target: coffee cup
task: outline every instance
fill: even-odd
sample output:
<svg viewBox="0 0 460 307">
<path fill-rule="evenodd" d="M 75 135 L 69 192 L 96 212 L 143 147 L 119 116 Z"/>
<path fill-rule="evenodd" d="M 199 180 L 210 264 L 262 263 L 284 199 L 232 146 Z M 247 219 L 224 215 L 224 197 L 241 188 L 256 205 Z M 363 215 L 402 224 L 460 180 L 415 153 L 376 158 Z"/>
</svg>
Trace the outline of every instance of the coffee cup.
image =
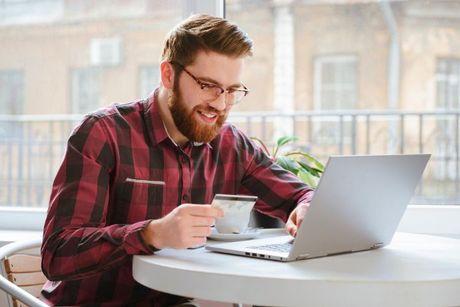
<svg viewBox="0 0 460 307">
<path fill-rule="evenodd" d="M 252 209 L 258 197 L 243 195 L 238 195 L 216 194 L 211 206 L 219 208 L 224 212 L 224 216 L 222 218 L 216 219 L 215 228 L 219 233 L 228 234 L 234 234 L 243 233 L 247 230 Z"/>
</svg>

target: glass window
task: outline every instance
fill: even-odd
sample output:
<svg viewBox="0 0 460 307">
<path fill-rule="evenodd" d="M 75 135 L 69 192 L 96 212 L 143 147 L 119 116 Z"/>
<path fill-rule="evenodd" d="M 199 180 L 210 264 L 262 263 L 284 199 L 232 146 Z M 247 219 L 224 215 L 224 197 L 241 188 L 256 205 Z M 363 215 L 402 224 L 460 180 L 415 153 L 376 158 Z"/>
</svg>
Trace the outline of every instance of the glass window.
<svg viewBox="0 0 460 307">
<path fill-rule="evenodd" d="M 139 93 L 141 98 L 145 98 L 146 97 L 151 93 L 154 88 L 158 87 L 159 83 L 159 70 L 158 65 L 144 65 L 140 67 L 139 72 Z"/>
<path fill-rule="evenodd" d="M 437 104 L 440 109 L 456 109 L 460 108 L 460 59 L 438 59 L 437 64 L 436 81 L 437 79 Z"/>
<path fill-rule="evenodd" d="M 76 0 L 68 1 L 63 0 L 11 1 L 0 1 L 0 206 L 17 207 L 47 207 L 52 181 L 63 156 L 67 139 L 74 126 L 81 120 L 82 115 L 115 102 L 129 102 L 141 95 L 145 96 L 158 85 L 158 62 L 164 37 L 173 26 L 193 12 L 217 12 L 219 1 L 145 0 L 123 1 L 119 0 L 99 1 Z"/>
<path fill-rule="evenodd" d="M 450 116 L 445 116 L 437 122 L 437 128 L 433 137 L 436 141 L 436 155 L 441 163 L 439 163 L 439 167 L 434 170 L 434 177 L 439 181 L 448 181 L 455 182 L 457 172 L 458 162 L 452 157 L 455 157 L 459 140 L 455 139 L 459 136 L 451 132 L 458 130 L 457 118 Z M 460 59 L 444 59 L 442 58 L 437 60 L 436 73 L 436 77 L 437 105 L 438 109 L 447 111 L 460 109 Z"/>
<path fill-rule="evenodd" d="M 357 69 L 356 58 L 352 56 L 325 56 L 315 59 L 315 65 L 314 63 L 315 73 L 314 85 L 315 97 L 315 101 L 316 109 L 321 110 L 350 110 L 354 108 L 356 104 L 357 91 L 356 80 Z"/>
<path fill-rule="evenodd" d="M 100 106 L 100 72 L 98 69 L 90 68 L 81 68 L 72 70 L 72 83 L 71 87 L 72 95 L 72 112 L 78 114 L 85 114 L 93 111 Z"/>
<path fill-rule="evenodd" d="M 315 109 L 320 111 L 323 110 L 350 110 L 355 109 L 357 93 L 356 77 L 357 71 L 357 59 L 353 56 L 337 55 L 335 56 L 320 56 L 315 58 L 314 69 L 314 101 Z M 328 117 L 319 118 L 314 128 L 315 143 L 326 145 L 334 145 L 341 141 L 348 144 L 351 142 L 351 126 L 349 121 L 340 123 L 333 117 L 331 121 Z"/>
<path fill-rule="evenodd" d="M 23 72 L 19 70 L 0 70 L 0 114 L 22 114 L 24 102 L 24 79 Z"/>
<path fill-rule="evenodd" d="M 298 136 L 298 145 L 325 161 L 330 154 L 386 154 L 427 152 L 433 155 L 411 204 L 460 204 L 460 126 L 460 7 L 457 0 L 347 1 L 288 1 L 226 0 L 226 15 L 249 33 L 255 44 L 255 54 L 247 63 L 243 81 L 252 90 L 244 102 L 234 108 L 235 113 L 229 118 L 248 133 L 272 144 L 278 135 L 291 134 Z M 245 115 L 245 111 L 252 111 L 251 115 Z"/>
</svg>

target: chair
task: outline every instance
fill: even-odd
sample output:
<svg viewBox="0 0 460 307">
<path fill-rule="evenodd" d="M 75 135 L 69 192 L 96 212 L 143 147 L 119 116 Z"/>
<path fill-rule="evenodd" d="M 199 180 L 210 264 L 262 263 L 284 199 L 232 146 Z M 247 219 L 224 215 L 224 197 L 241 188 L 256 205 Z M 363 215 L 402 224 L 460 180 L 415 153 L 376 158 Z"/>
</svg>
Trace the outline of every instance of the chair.
<svg viewBox="0 0 460 307">
<path fill-rule="evenodd" d="M 9 300 L 12 307 L 48 307 L 48 305 L 38 299 L 43 285 L 47 280 L 41 270 L 41 256 L 31 254 L 28 250 L 41 247 L 42 238 L 32 240 L 13 242 L 0 248 L 0 265 L 5 273 L 5 277 L 0 274 L 0 289 L 10 295 Z M 202 307 L 215 307 L 230 306 L 239 307 L 243 304 L 232 304 L 215 302 L 203 300 L 197 300 Z"/>
<path fill-rule="evenodd" d="M 9 294 L 9 301 L 12 307 L 18 307 L 29 306 L 32 307 L 46 307 L 48 305 L 38 299 L 43 285 L 47 280 L 41 270 L 41 257 L 27 252 L 27 250 L 39 248 L 42 242 L 41 238 L 31 240 L 25 241 L 21 241 L 10 243 L 0 248 L 0 264 L 5 273 L 5 277 L 0 274 L 0 289 Z"/>
</svg>

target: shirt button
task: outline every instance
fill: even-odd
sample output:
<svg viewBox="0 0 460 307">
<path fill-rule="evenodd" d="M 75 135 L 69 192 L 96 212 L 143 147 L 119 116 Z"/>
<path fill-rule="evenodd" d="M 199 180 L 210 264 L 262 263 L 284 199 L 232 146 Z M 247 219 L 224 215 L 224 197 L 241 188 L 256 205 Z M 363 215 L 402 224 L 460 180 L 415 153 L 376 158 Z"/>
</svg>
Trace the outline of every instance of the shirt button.
<svg viewBox="0 0 460 307">
<path fill-rule="evenodd" d="M 183 195 L 182 199 L 185 201 L 189 200 L 188 199 L 188 195 L 184 194 L 186 195 Z"/>
</svg>

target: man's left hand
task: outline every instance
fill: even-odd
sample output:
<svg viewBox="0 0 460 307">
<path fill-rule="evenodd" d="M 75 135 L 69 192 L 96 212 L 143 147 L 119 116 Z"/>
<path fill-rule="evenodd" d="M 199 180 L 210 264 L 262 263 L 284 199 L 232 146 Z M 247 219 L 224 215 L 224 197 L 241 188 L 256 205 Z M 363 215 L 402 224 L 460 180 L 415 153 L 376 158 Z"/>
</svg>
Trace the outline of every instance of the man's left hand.
<svg viewBox="0 0 460 307">
<path fill-rule="evenodd" d="M 308 203 L 301 203 L 293 210 L 289 216 L 288 220 L 285 227 L 288 233 L 293 236 L 295 237 L 297 233 L 298 227 L 300 227 L 308 208 L 310 204 Z"/>
</svg>

